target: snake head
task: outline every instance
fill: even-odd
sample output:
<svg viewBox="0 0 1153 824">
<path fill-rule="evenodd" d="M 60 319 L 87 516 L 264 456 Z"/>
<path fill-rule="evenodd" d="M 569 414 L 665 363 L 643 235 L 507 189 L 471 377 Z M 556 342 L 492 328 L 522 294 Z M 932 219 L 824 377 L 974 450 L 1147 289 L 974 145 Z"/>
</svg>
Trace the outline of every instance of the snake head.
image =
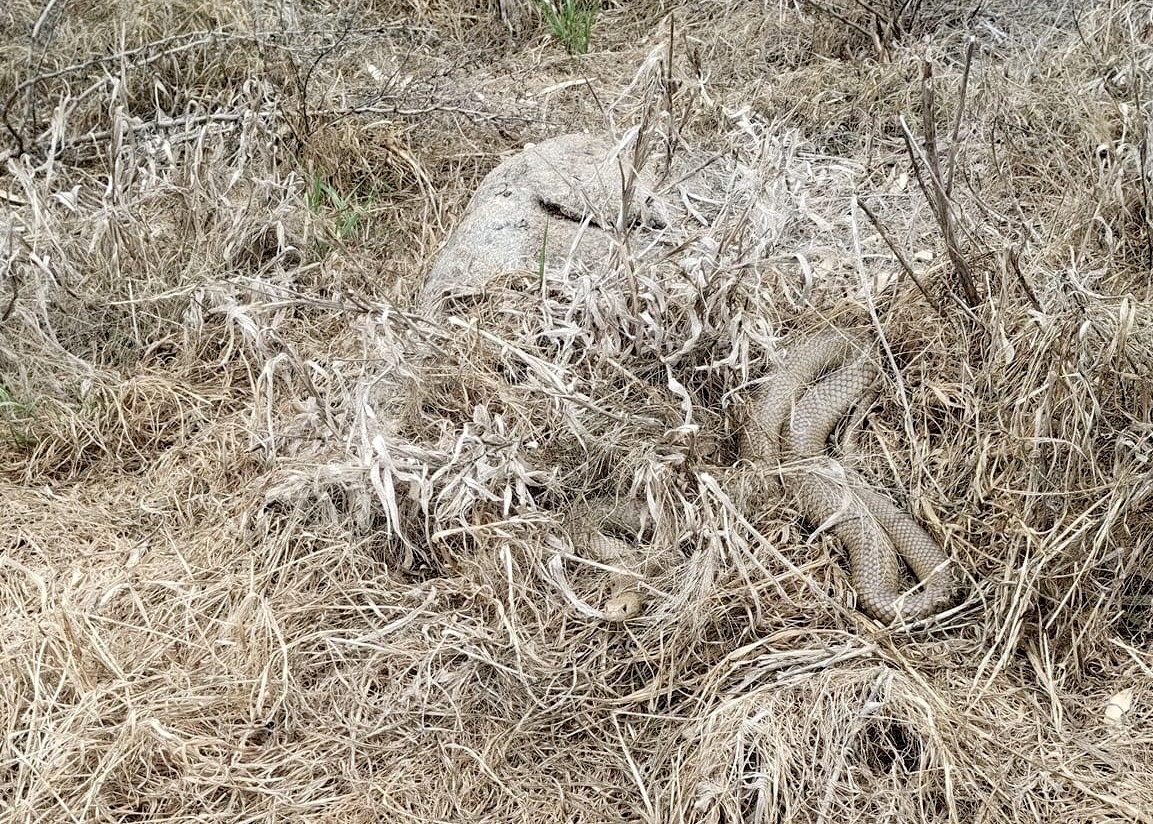
<svg viewBox="0 0 1153 824">
<path fill-rule="evenodd" d="M 627 583 L 622 583 L 615 588 L 611 596 L 605 603 L 603 609 L 604 616 L 607 621 L 617 623 L 629 620 L 640 614 L 647 599 L 644 593 L 638 590 L 635 579 Z"/>
</svg>

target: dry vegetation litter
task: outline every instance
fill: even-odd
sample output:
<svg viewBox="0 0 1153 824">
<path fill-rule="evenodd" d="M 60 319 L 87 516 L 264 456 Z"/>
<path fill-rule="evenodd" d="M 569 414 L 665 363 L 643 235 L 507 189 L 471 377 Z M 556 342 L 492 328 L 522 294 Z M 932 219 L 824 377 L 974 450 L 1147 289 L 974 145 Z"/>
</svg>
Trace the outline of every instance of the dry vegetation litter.
<svg viewBox="0 0 1153 824">
<path fill-rule="evenodd" d="M 10 3 L 0 11 L 0 818 L 7 821 L 802 822 L 1109 822 L 1153 820 L 1153 557 L 1151 396 L 1153 220 L 1153 4 L 1140 0 L 1082 3 L 603 1 L 584 52 L 561 41 L 538 3 L 368 0 L 347 4 L 218 0 Z M 881 627 L 855 611 L 841 547 L 802 525 L 789 499 L 738 507 L 722 482 L 742 397 L 794 337 L 831 323 L 855 324 L 878 338 L 886 380 L 861 437 L 860 467 L 940 538 L 964 574 L 956 608 L 913 626 Z M 607 273 L 550 265 L 498 279 L 470 318 L 432 323 L 416 303 L 423 277 L 482 175 L 525 143 L 582 130 L 608 133 L 666 172 L 667 191 L 689 214 L 663 258 L 640 257 L 626 225 Z M 562 530 L 565 511 L 604 496 L 643 501 L 652 549 L 678 558 L 650 576 L 648 610 L 622 625 L 595 615 L 612 572 L 582 559 Z"/>
</svg>

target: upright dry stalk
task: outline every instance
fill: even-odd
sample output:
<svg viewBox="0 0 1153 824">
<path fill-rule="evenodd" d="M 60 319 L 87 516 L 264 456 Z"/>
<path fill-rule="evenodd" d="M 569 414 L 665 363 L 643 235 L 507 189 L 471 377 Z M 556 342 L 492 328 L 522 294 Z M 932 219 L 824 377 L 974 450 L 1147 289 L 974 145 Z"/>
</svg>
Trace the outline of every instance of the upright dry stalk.
<svg viewBox="0 0 1153 824">
<path fill-rule="evenodd" d="M 936 132 L 936 106 L 931 63 L 926 61 L 922 67 L 922 111 L 923 151 L 918 150 L 904 115 L 900 120 L 903 135 L 918 183 L 929 205 L 940 230 L 964 301 L 969 308 L 977 307 L 980 299 L 971 270 L 957 239 L 957 223 L 949 193 L 951 179 L 942 174 Z M 956 140 L 950 150 L 950 174 L 953 167 Z"/>
</svg>

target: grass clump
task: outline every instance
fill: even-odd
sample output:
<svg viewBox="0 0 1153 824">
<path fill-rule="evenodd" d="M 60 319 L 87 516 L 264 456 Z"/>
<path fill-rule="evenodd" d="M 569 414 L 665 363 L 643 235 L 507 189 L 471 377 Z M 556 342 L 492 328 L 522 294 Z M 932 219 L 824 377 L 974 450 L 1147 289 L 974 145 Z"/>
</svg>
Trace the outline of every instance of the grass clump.
<svg viewBox="0 0 1153 824">
<path fill-rule="evenodd" d="M 345 240 L 354 237 L 361 226 L 364 215 L 359 188 L 345 194 L 335 186 L 318 175 L 314 175 L 309 183 L 307 195 L 307 203 L 314 212 L 332 215 L 333 231 L 338 239 Z"/>
<path fill-rule="evenodd" d="M 584 54 L 588 51 L 593 26 L 599 13 L 599 0 L 540 0 L 541 10 L 552 34 L 565 47 L 569 54 Z"/>
</svg>

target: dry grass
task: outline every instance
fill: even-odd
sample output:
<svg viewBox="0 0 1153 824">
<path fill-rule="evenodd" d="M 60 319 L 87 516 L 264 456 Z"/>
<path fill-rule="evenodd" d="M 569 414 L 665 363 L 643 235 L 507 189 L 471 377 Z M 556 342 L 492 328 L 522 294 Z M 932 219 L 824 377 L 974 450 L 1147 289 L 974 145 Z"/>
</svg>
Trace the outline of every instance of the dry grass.
<svg viewBox="0 0 1153 824">
<path fill-rule="evenodd" d="M 196 821 L 1097 822 L 1153 820 L 1153 485 L 1150 135 L 1151 34 L 1148 4 L 1118 0 L 1079 12 L 969 16 L 957 3 L 917 4 L 918 16 L 889 20 L 894 4 L 684 3 L 606 3 L 588 55 L 568 57 L 528 2 L 300 4 L 17 3 L 0 10 L 0 101 L 4 122 L 0 231 L 0 605 L 0 819 L 15 821 Z M 840 547 L 803 529 L 789 501 L 733 502 L 724 481 L 740 399 L 790 336 L 832 321 L 875 329 L 888 379 L 862 440 L 861 466 L 942 538 L 968 579 L 957 610 L 916 627 L 880 628 L 854 612 Z M 526 141 L 584 129 L 640 132 L 695 215 L 669 262 L 624 255 L 607 291 L 592 271 L 508 273 L 467 323 L 434 324 L 411 308 L 424 271 L 482 173 Z M 610 574 L 572 550 L 560 526 L 571 507 L 612 496 L 643 501 L 652 545 L 684 560 L 652 575 L 649 611 L 621 627 L 590 618 Z M 968 306 L 956 274 L 960 260 L 980 298 Z M 1105 708 L 1116 695 L 1129 709 L 1109 723 Z M 915 173 L 900 120 L 919 147 Z M 932 109 L 921 77 L 932 65 Z M 932 122 L 937 158 L 922 143 Z"/>
</svg>

